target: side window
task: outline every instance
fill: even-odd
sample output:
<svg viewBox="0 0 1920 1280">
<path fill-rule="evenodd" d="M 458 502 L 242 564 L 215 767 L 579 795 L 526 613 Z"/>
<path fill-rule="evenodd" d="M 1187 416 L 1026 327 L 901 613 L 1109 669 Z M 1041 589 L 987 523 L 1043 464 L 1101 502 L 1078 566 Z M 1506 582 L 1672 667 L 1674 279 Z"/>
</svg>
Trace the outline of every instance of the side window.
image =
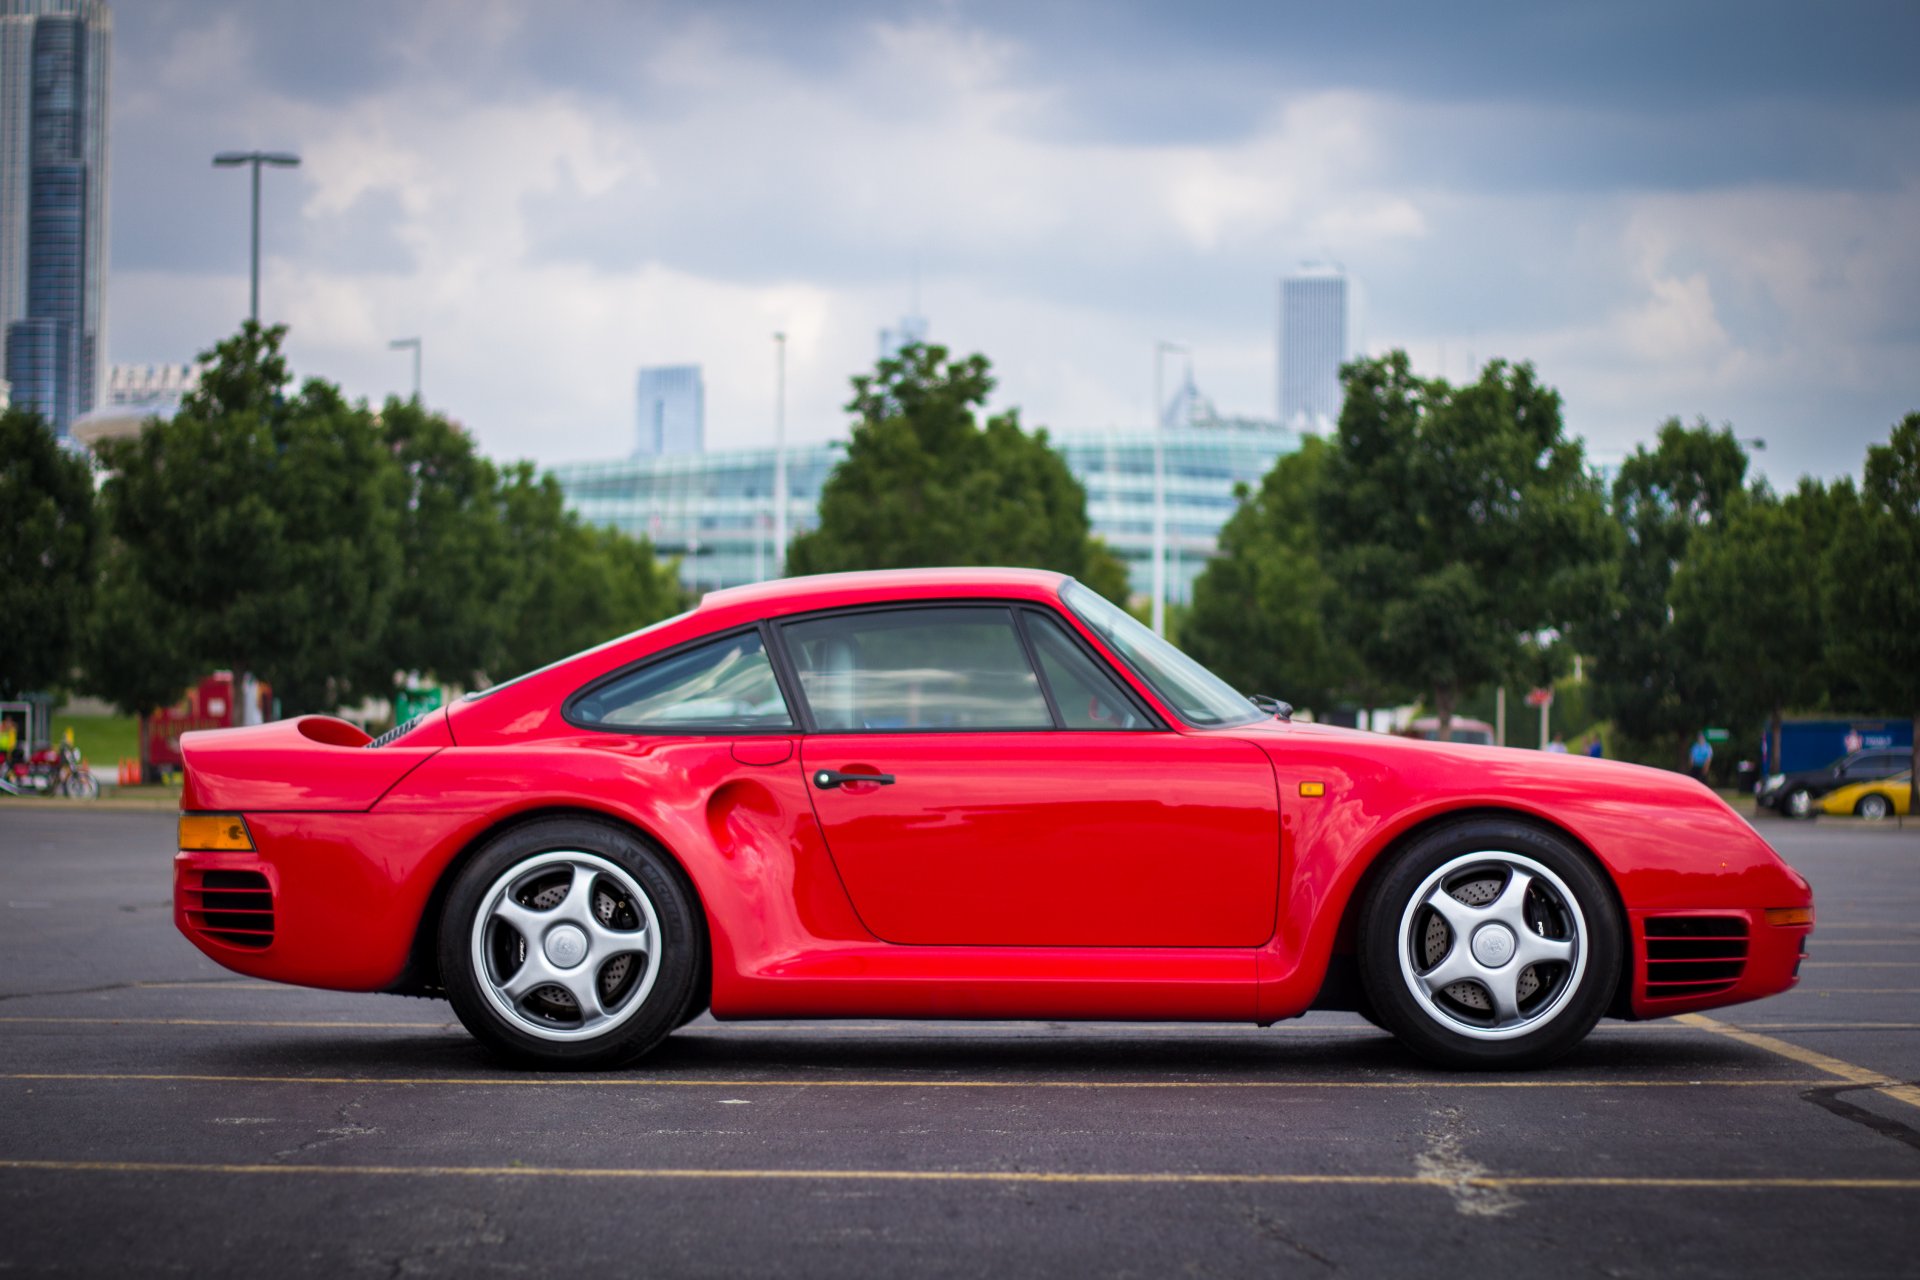
<svg viewBox="0 0 1920 1280">
<path fill-rule="evenodd" d="M 782 729 L 794 726 L 758 633 L 745 632 L 717 640 L 650 664 L 589 690 L 572 702 L 567 711 L 574 722 L 595 727 L 626 729 L 656 728 L 668 731 Z"/>
<path fill-rule="evenodd" d="M 797 670 L 802 692 L 822 732 L 1016 730 L 1053 728 L 1052 718 L 1007 608 L 929 607 L 840 615 L 785 624 L 782 635 Z"/>
<path fill-rule="evenodd" d="M 1023 615 L 1033 647 L 1066 730 L 1124 730 L 1146 728 L 1151 724 L 1109 673 L 1080 647 L 1057 621 L 1042 613 L 1027 610 Z"/>
</svg>

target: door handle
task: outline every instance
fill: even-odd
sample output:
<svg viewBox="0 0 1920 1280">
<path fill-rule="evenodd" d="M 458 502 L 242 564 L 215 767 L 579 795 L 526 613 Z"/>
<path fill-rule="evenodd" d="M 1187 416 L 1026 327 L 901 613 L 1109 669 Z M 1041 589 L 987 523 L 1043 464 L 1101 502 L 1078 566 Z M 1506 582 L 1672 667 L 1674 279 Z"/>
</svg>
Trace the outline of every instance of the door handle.
<svg viewBox="0 0 1920 1280">
<path fill-rule="evenodd" d="M 881 773 L 870 774 L 856 773 L 845 773 L 834 770 L 824 769 L 816 771 L 813 775 L 813 780 L 816 787 L 823 790 L 836 788 L 848 783 L 862 782 L 883 785 L 892 785 L 896 782 L 894 775 Z"/>
</svg>

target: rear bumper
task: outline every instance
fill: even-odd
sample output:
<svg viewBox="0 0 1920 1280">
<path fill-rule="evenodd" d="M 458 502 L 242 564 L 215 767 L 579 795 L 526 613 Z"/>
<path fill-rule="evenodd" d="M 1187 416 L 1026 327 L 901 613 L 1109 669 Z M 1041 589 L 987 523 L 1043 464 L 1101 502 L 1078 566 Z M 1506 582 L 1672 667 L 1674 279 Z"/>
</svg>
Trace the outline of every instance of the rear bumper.
<svg viewBox="0 0 1920 1280">
<path fill-rule="evenodd" d="M 470 835 L 465 827 L 407 817 L 368 814 L 249 813 L 245 818 L 256 848 L 246 852 L 178 851 L 174 861 L 174 913 L 176 928 L 204 953 L 228 969 L 263 979 L 338 990 L 371 991 L 396 989 L 405 979 L 416 936 L 438 876 Z"/>
</svg>

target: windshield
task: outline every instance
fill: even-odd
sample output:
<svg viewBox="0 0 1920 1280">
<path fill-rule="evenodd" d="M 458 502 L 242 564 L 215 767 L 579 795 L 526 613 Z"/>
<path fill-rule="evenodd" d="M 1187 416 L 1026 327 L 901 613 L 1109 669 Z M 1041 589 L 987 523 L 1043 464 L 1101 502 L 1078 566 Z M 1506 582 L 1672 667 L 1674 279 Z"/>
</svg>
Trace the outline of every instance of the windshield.
<svg viewBox="0 0 1920 1280">
<path fill-rule="evenodd" d="M 1068 582 L 1061 595 L 1070 609 L 1105 641 L 1185 721 L 1196 726 L 1213 727 L 1246 724 L 1263 718 L 1263 714 L 1230 686 L 1124 611 L 1077 582 Z"/>
</svg>

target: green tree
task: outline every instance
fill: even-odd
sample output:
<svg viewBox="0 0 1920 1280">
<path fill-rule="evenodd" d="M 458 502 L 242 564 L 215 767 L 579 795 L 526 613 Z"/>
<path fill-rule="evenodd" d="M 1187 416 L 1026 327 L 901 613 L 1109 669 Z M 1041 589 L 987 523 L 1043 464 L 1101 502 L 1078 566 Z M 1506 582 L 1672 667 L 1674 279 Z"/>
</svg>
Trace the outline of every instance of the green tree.
<svg viewBox="0 0 1920 1280">
<path fill-rule="evenodd" d="M 1826 690 L 1819 586 L 1820 552 L 1835 519 L 1836 499 L 1814 481 L 1804 479 L 1799 491 L 1780 501 L 1761 486 L 1719 522 L 1700 530 L 1690 542 L 1687 560 L 1675 571 L 1669 597 L 1679 633 L 1700 637 L 1700 656 L 1712 667 L 1719 690 L 1719 704 L 1741 721 L 1768 720 L 1772 761 L 1780 760 L 1781 723 L 1787 705 L 1820 700 Z"/>
<path fill-rule="evenodd" d="M 501 476 L 462 429 L 413 400 L 389 398 L 380 416 L 380 432 L 402 476 L 397 531 L 400 579 L 384 642 L 383 668 L 394 673 L 419 671 L 443 680 L 470 686 L 477 674 L 491 669 L 497 679 L 504 668 L 510 620 L 499 599 L 500 586 L 513 575 L 502 508 Z"/>
<path fill-rule="evenodd" d="M 502 534 L 513 552 L 508 571 L 488 603 L 503 625 L 498 662 L 487 670 L 495 678 L 535 668 L 670 615 L 686 605 L 686 595 L 677 582 L 677 564 L 657 561 L 650 543 L 610 530 L 586 527 L 565 508 L 562 492 L 552 476 L 538 474 L 530 463 L 521 462 L 505 469 L 498 495 Z"/>
<path fill-rule="evenodd" d="M 98 538 L 92 473 L 86 459 L 63 449 L 39 415 L 17 406 L 0 413 L 0 527 L 6 532 L 0 542 L 0 697 L 47 689 L 67 681 L 72 671 L 91 596 Z"/>
<path fill-rule="evenodd" d="M 1089 533 L 1084 489 L 1048 442 L 1045 430 L 1023 432 L 1015 409 L 979 421 L 979 412 L 994 384 L 987 359 L 979 354 L 951 362 L 945 347 L 916 345 L 878 363 L 875 373 L 853 377 L 854 396 L 846 407 L 856 418 L 847 457 L 834 470 L 821 493 L 819 527 L 792 540 L 786 561 L 791 574 L 940 565 L 1002 565 L 1038 567 L 1073 574 L 1107 597 L 1124 601 L 1127 581 L 1119 560 Z"/>
<path fill-rule="evenodd" d="M 1703 725 L 1729 715 L 1720 698 L 1715 664 L 1706 657 L 1700 635 L 1689 631 L 1693 618 L 1676 619 L 1668 603 L 1675 570 L 1687 559 L 1694 540 L 1722 523 L 1747 500 L 1744 488 L 1748 459 L 1730 428 L 1713 429 L 1703 420 L 1688 428 L 1672 418 L 1661 427 L 1654 449 L 1639 448 L 1623 463 L 1613 485 L 1611 508 L 1618 550 L 1602 588 L 1594 593 L 1573 634 L 1580 650 L 1590 661 L 1587 672 L 1598 715 L 1612 722 L 1623 753 L 1665 760 L 1677 759 L 1683 743 Z"/>
<path fill-rule="evenodd" d="M 1274 694 L 1324 715 L 1342 701 L 1375 701 L 1363 686 L 1365 673 L 1350 649 L 1336 641 L 1337 628 L 1328 620 L 1339 611 L 1333 580 L 1322 564 L 1315 510 L 1329 446 L 1317 437 L 1307 437 L 1298 451 L 1279 459 L 1254 492 L 1246 493 L 1220 533 L 1218 554 L 1195 581 L 1193 605 L 1181 628 L 1181 644 L 1190 654 L 1241 690 Z"/>
<path fill-rule="evenodd" d="M 1315 503 L 1326 564 L 1339 600 L 1342 637 L 1375 679 L 1426 690 L 1447 736 L 1458 699 L 1477 687 L 1520 670 L 1545 633 L 1564 630 L 1602 577 L 1611 546 L 1599 484 L 1587 474 L 1579 442 L 1565 437 L 1558 393 L 1536 381 L 1531 365 L 1491 361 L 1475 383 L 1458 387 L 1416 376 L 1404 351 L 1354 363 L 1342 371 L 1347 393 Z"/>
<path fill-rule="evenodd" d="M 147 720 L 154 712 L 179 700 L 191 684 L 208 669 L 198 658 L 183 614 L 157 597 L 133 569 L 133 557 L 118 540 L 108 539 L 92 607 L 80 648 L 81 688 L 137 716 L 140 764 L 147 765 Z"/>
<path fill-rule="evenodd" d="M 1888 443 L 1869 448 L 1859 502 L 1843 516 L 1821 567 L 1828 621 L 1826 651 L 1832 665 L 1848 675 L 1874 704 L 1910 714 L 1914 730 L 1913 777 L 1908 811 L 1920 816 L 1920 413 L 1912 413 L 1893 428 Z"/>
<path fill-rule="evenodd" d="M 285 330 L 251 323 L 201 357 L 210 363 L 197 390 L 171 421 L 151 421 L 138 437 L 103 445 L 113 531 L 150 598 L 176 612 L 202 665 L 251 672 L 270 682 L 287 709 L 330 709 L 357 691 L 385 692 L 392 680 L 383 639 L 399 575 L 398 515 L 401 475 L 372 412 L 344 400 L 335 386 L 313 378 L 289 396 L 290 372 L 280 350 Z"/>
</svg>

